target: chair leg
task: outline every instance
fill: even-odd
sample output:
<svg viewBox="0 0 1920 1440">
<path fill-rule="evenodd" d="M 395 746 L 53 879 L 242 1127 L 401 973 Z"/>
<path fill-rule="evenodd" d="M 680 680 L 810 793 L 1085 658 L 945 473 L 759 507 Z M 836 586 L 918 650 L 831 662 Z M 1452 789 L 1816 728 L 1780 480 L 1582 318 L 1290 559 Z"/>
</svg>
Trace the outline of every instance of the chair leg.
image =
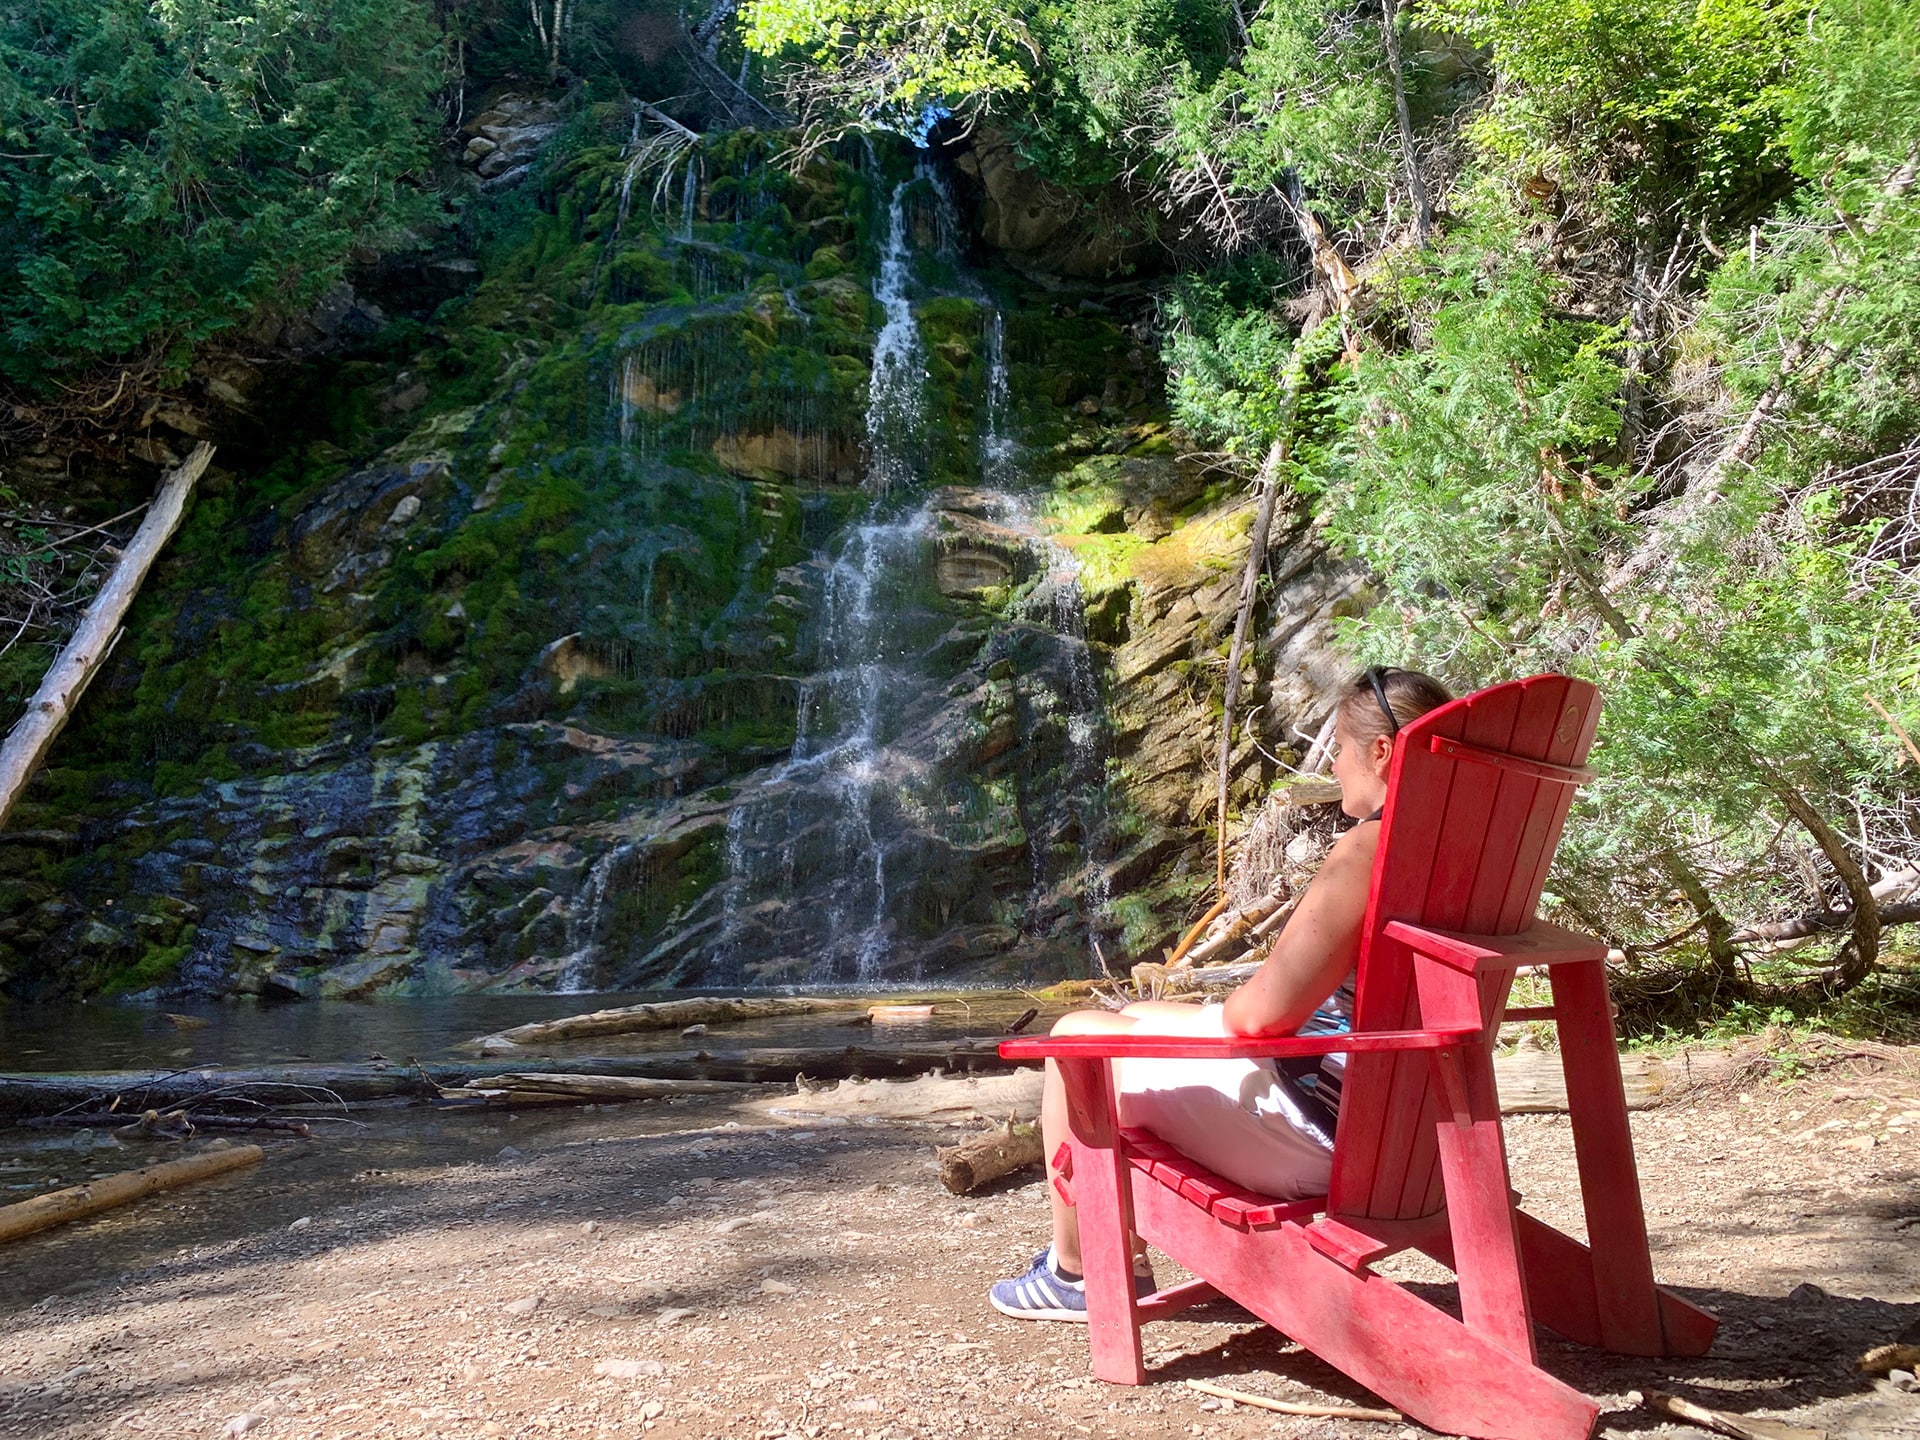
<svg viewBox="0 0 1920 1440">
<path fill-rule="evenodd" d="M 1517 1232 L 1495 1080 L 1488 1048 L 1476 1045 L 1435 1053 L 1436 1076 L 1443 1099 L 1436 1137 L 1441 1166 L 1463 1319 L 1469 1327 L 1505 1351 L 1531 1364 L 1535 1359 L 1532 1319 Z M 1480 991 L 1477 979 L 1421 957 L 1415 969 L 1423 1024 L 1438 1026 L 1482 1024 Z"/>
<path fill-rule="evenodd" d="M 1120 1151 L 1109 1064 L 1102 1060 L 1058 1060 L 1066 1090 L 1073 1160 L 1072 1186 L 1086 1285 L 1091 1366 L 1096 1377 L 1111 1383 L 1142 1385 L 1146 1380 L 1132 1273 L 1133 1208 L 1126 1162 Z"/>
<path fill-rule="evenodd" d="M 1577 1163 L 1590 1244 L 1601 1345 L 1611 1352 L 1651 1356 L 1669 1352 L 1653 1272 L 1603 964 L 1597 961 L 1557 965 L 1550 971 Z"/>
</svg>

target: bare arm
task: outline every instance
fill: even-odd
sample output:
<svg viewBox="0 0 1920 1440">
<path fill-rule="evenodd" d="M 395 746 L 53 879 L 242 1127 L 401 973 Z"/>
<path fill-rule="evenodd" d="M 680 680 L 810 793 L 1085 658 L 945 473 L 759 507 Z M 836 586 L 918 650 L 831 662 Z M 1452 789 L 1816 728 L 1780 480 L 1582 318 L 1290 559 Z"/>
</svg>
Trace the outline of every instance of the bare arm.
<svg viewBox="0 0 1920 1440">
<path fill-rule="evenodd" d="M 1307 889 L 1260 970 L 1225 1001 L 1225 1031 L 1238 1036 L 1262 1037 L 1292 1034 L 1339 985 L 1356 963 L 1380 827 L 1377 823 L 1363 823 L 1339 839 Z"/>
</svg>

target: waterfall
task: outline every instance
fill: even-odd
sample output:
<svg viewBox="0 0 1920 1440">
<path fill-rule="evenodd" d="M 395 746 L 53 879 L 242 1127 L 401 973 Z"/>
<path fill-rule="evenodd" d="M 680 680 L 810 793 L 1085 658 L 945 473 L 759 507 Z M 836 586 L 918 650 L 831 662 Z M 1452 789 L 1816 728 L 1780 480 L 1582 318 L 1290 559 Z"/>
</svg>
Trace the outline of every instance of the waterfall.
<svg viewBox="0 0 1920 1440">
<path fill-rule="evenodd" d="M 1023 499 L 1005 316 L 985 287 L 962 270 L 960 213 L 939 175 L 925 162 L 889 191 L 872 295 L 881 315 L 867 383 L 864 513 L 803 567 L 806 608 L 793 747 L 784 760 L 752 775 L 726 813 L 714 931 L 697 974 L 707 984 L 884 983 L 1004 951 L 1017 935 L 1058 952 L 1067 937 L 1090 933 L 1107 906 L 1098 880 L 1108 742 L 1097 674 L 1088 644 L 1076 562 L 1046 534 Z M 915 300 L 943 295 L 976 303 L 980 319 L 973 461 L 979 487 L 930 488 L 929 477 L 953 463 L 930 414 L 929 343 L 915 315 Z M 621 377 L 620 444 L 645 446 L 650 416 L 635 411 L 671 386 L 699 405 L 700 355 L 686 363 L 630 350 Z M 573 911 L 580 918 L 563 983 L 584 983 L 608 969 L 612 943 L 589 919 L 629 877 L 615 850 L 585 875 Z M 941 291 L 918 293 L 915 260 L 935 260 Z M 914 217 L 929 214 L 934 222 L 927 253 L 916 257 Z M 690 201 L 697 179 L 690 169 L 683 194 Z"/>
<path fill-rule="evenodd" d="M 906 194 L 912 184 L 924 177 L 918 171 L 913 180 L 899 183 L 890 197 L 887 235 L 874 293 L 886 316 L 876 340 L 871 372 L 867 421 L 870 455 L 867 488 L 881 494 L 912 480 L 912 451 L 924 421 L 925 347 L 907 295 L 911 279 L 911 260 L 906 221 Z"/>
</svg>

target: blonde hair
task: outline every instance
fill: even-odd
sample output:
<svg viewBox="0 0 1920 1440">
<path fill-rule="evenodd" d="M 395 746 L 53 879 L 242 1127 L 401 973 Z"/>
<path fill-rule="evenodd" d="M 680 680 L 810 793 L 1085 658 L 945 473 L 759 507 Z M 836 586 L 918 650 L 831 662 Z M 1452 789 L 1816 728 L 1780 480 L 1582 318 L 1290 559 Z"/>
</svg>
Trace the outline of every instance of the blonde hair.
<svg viewBox="0 0 1920 1440">
<path fill-rule="evenodd" d="M 1422 672 L 1390 667 L 1373 667 L 1354 678 L 1343 690 L 1336 709 L 1350 736 L 1366 744 L 1379 737 L 1387 736 L 1426 713 L 1449 702 L 1453 697 L 1443 683 Z M 1393 713 L 1393 724 L 1388 723 L 1387 708 Z M 1386 709 L 1380 703 L 1384 694 Z"/>
</svg>

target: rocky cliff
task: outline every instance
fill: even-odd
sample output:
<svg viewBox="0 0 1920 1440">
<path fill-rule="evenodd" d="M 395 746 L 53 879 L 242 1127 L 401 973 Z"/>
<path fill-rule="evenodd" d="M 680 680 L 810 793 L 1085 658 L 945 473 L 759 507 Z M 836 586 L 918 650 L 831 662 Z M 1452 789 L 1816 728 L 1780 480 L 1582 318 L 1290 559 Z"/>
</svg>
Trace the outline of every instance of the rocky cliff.
<svg viewBox="0 0 1920 1440">
<path fill-rule="evenodd" d="M 0 850 L 0 961 L 11 994 L 221 990 L 292 996 L 482 988 L 1053 976 L 1137 958 L 1175 929 L 1210 877 L 1211 771 L 1225 650 L 1252 509 L 1229 480 L 1182 458 L 1161 401 L 1147 299 L 1089 281 L 1042 286 L 966 255 L 944 187 L 903 159 L 824 158 L 795 175 L 767 162 L 776 145 L 749 134 L 716 136 L 653 171 L 637 161 L 625 115 L 597 112 L 542 136 L 543 158 L 472 146 L 504 178 L 480 233 L 478 287 L 308 385 L 257 466 L 216 473 Z M 1326 709 L 1332 619 L 1354 600 L 1357 579 L 1284 520 L 1235 768 L 1240 799 L 1263 793 Z M 880 415 L 875 369 L 909 356 L 911 415 Z"/>
</svg>

